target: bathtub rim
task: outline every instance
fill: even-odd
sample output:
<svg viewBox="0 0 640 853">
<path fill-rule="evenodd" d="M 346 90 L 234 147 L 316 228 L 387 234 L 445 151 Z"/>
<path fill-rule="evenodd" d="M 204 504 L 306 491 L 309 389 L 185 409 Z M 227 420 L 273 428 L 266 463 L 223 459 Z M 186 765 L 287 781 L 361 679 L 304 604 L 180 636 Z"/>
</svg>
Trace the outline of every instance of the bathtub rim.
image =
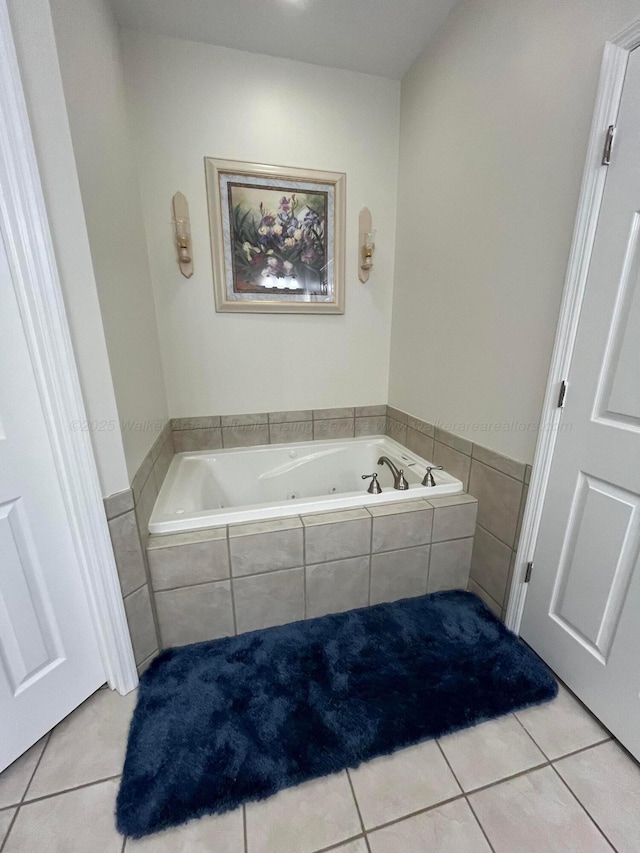
<svg viewBox="0 0 640 853">
<path fill-rule="evenodd" d="M 182 459 L 218 455 L 231 455 L 253 451 L 284 449 L 291 450 L 297 447 L 378 442 L 393 450 L 393 454 L 407 457 L 417 464 L 412 469 L 422 479 L 429 462 L 388 435 L 375 435 L 245 446 L 241 447 L 179 452 L 175 454 L 156 500 L 149 520 L 148 533 L 154 537 L 158 537 L 224 527 L 230 525 L 264 521 L 340 511 L 415 500 L 452 496 L 464 493 L 464 483 L 445 470 L 444 474 L 451 479 L 451 483 L 439 484 L 437 493 L 433 488 L 415 485 L 404 491 L 389 488 L 377 495 L 368 494 L 366 490 L 290 500 L 285 503 L 276 502 L 230 507 L 224 510 L 204 510 L 177 517 L 154 519 L 162 498 L 172 491 Z"/>
</svg>

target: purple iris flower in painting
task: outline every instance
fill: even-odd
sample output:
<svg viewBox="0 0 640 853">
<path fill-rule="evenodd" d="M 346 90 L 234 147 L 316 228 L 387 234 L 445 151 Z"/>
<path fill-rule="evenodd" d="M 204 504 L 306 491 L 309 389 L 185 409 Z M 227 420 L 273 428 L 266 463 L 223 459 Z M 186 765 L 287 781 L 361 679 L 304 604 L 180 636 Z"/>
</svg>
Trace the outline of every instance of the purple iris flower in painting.
<svg viewBox="0 0 640 853">
<path fill-rule="evenodd" d="M 312 265 L 316 259 L 316 253 L 312 245 L 308 245 L 301 253 L 301 258 L 302 262 L 308 265 Z"/>
<path fill-rule="evenodd" d="M 318 204 L 312 194 L 292 194 L 276 196 L 270 205 L 266 198 L 252 209 L 242 204 L 234 206 L 235 261 L 237 278 L 241 287 L 247 290 L 266 287 L 282 287 L 274 283 L 274 279 L 287 280 L 285 287 L 318 289 L 323 283 L 325 259 L 325 230 L 324 207 L 318 208 L 318 212 L 308 206 Z M 290 284 L 292 279 L 296 279 L 294 285 Z"/>
</svg>

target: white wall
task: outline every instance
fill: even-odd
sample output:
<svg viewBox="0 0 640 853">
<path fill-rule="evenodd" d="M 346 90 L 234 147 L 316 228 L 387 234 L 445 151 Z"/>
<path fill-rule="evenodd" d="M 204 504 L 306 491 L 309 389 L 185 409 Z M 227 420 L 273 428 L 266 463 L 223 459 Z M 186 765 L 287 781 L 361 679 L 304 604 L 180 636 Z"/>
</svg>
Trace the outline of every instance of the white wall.
<svg viewBox="0 0 640 853">
<path fill-rule="evenodd" d="M 9 0 L 9 8 L 18 57 L 58 266 L 88 419 L 93 423 L 117 424 L 117 411 L 79 188 L 48 0 Z M 113 429 L 94 430 L 91 434 L 103 495 L 107 495 L 129 488 L 121 435 L 117 427 Z"/>
<path fill-rule="evenodd" d="M 60 64 L 87 226 L 129 477 L 131 479 L 168 417 L 138 180 L 129 131 L 117 27 L 107 0 L 51 0 L 51 4 Z"/>
<path fill-rule="evenodd" d="M 398 144 L 399 83 L 390 80 L 125 30 L 122 42 L 133 132 L 135 137 L 170 416 L 267 411 L 384 402 L 387 394 Z M 209 156 L 347 172 L 346 312 L 344 316 L 215 314 L 203 158 Z M 189 281 L 180 275 L 176 262 L 170 222 L 172 195 L 180 189 L 190 203 L 195 273 Z M 357 280 L 357 237 L 359 209 L 369 206 L 378 232 L 376 265 L 368 285 Z"/>
<path fill-rule="evenodd" d="M 637 0 L 483 0 L 482 4 L 469 0 L 458 7 L 402 84 L 400 172 L 389 402 L 429 421 L 441 421 L 481 444 L 524 461 L 532 460 L 536 434 L 520 427 L 538 420 L 563 286 L 604 42 L 638 14 Z M 515 419 L 518 429 L 490 431 L 491 424 L 508 424 Z"/>
</svg>

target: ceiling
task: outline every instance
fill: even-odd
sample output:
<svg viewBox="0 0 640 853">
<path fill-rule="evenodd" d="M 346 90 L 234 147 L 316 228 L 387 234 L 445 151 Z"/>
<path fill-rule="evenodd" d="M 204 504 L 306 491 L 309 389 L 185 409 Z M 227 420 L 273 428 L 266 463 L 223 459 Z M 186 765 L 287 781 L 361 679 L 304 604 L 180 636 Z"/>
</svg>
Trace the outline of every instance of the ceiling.
<svg viewBox="0 0 640 853">
<path fill-rule="evenodd" d="M 399 79 L 404 75 L 454 5 L 457 0 L 111 0 L 120 25 L 164 35 L 237 49 Z"/>
</svg>

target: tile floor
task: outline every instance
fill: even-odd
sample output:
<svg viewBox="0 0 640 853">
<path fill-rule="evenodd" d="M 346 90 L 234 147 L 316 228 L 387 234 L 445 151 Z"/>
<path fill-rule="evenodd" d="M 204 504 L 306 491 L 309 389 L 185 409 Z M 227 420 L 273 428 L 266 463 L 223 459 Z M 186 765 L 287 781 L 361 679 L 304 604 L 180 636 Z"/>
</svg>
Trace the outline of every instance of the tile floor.
<svg viewBox="0 0 640 853">
<path fill-rule="evenodd" d="M 222 816 L 206 818 L 141 841 L 125 841 L 114 829 L 113 810 L 124 754 L 127 729 L 136 695 L 123 698 L 106 689 L 100 690 L 0 776 L 0 853 L 286 853 L 314 853 L 329 850 L 344 853 L 522 853 L 640 851 L 640 768 L 563 687 L 555 702 L 506 717 L 433 742 L 428 742 L 370 762 L 354 770 L 317 780 Z"/>
</svg>

